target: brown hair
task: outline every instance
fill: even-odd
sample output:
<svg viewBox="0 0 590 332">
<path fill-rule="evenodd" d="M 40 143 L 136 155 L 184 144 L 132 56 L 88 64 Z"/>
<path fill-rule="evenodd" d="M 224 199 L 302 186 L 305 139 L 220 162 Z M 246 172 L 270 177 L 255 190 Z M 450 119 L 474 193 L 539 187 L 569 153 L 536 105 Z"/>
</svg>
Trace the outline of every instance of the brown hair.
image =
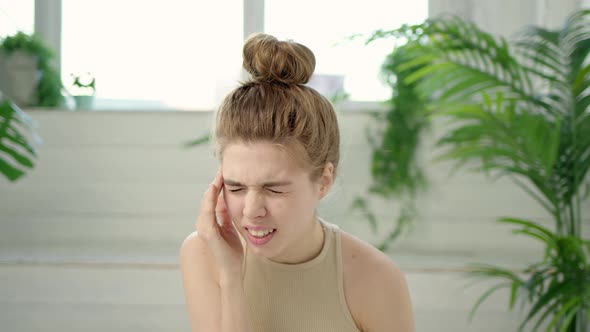
<svg viewBox="0 0 590 332">
<path fill-rule="evenodd" d="M 264 34 L 255 34 L 247 39 L 243 48 L 243 66 L 251 75 L 251 80 L 232 91 L 223 101 L 217 113 L 215 136 L 220 157 L 227 145 L 234 142 L 247 142 L 265 141 L 294 149 L 297 153 L 297 157 L 303 157 L 305 167 L 309 168 L 313 180 L 319 179 L 327 162 L 331 162 L 336 172 L 339 159 L 339 132 L 336 114 L 330 102 L 311 87 L 305 86 L 314 71 L 315 65 L 315 57 L 311 50 L 305 46 L 291 41 L 279 41 L 275 37 Z"/>
</svg>

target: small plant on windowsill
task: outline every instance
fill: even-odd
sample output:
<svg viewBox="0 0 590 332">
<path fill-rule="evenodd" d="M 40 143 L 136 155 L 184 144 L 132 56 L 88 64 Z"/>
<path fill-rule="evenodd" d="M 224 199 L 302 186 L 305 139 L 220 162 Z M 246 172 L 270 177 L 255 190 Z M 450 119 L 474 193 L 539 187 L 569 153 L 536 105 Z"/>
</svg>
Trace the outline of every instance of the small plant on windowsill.
<svg viewBox="0 0 590 332">
<path fill-rule="evenodd" d="M 89 72 L 80 75 L 74 74 L 70 74 L 73 79 L 72 88 L 72 95 L 74 98 L 77 110 L 88 110 L 93 108 L 94 101 L 96 89 L 96 79 Z"/>
</svg>

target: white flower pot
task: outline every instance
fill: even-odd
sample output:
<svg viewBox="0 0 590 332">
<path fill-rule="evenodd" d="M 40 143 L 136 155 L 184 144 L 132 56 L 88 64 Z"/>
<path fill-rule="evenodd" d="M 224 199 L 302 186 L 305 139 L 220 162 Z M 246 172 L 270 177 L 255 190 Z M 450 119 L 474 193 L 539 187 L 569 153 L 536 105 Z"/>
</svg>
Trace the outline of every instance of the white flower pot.
<svg viewBox="0 0 590 332">
<path fill-rule="evenodd" d="M 16 104 L 21 107 L 34 106 L 37 102 L 37 97 L 36 93 L 41 74 L 37 67 L 37 58 L 22 51 L 16 51 L 8 55 L 0 51 L 0 90 L 10 99 Z"/>
<path fill-rule="evenodd" d="M 76 106 L 76 110 L 90 110 L 93 108 L 94 102 L 94 95 L 75 95 L 77 96 L 73 96 L 75 101 Z"/>
</svg>

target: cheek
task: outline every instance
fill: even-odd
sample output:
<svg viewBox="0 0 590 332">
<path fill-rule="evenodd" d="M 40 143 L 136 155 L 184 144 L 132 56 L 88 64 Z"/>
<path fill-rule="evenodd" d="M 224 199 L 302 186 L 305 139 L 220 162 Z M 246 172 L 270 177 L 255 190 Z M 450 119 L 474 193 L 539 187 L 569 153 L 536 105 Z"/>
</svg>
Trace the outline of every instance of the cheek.
<svg viewBox="0 0 590 332">
<path fill-rule="evenodd" d="M 232 195 L 231 193 L 229 194 L 224 193 L 225 202 L 230 216 L 233 219 L 240 217 L 242 209 L 241 210 L 242 203 L 242 199 L 238 196 Z"/>
<path fill-rule="evenodd" d="M 270 200 L 268 206 L 269 211 L 275 216 L 279 216 L 283 219 L 296 219 L 300 216 L 305 215 L 307 211 L 313 210 L 313 206 L 310 204 L 310 200 L 304 195 L 298 195 L 294 196 L 286 197 L 280 199 Z"/>
<path fill-rule="evenodd" d="M 286 197 L 283 197 L 279 198 L 269 199 L 267 202 L 267 209 L 271 214 L 279 216 L 292 213 L 293 205 L 293 201 L 290 199 Z"/>
</svg>

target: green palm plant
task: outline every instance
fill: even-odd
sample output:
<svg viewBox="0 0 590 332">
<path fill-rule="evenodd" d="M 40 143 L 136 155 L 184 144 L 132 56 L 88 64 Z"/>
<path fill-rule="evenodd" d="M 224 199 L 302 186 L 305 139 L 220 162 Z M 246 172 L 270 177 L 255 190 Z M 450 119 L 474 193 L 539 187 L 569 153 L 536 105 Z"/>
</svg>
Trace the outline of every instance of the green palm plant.
<svg viewBox="0 0 590 332">
<path fill-rule="evenodd" d="M 8 180 L 13 182 L 18 180 L 34 167 L 34 160 L 37 156 L 35 144 L 40 143 L 40 139 L 34 130 L 34 122 L 32 118 L 21 110 L 15 104 L 4 98 L 0 91 L 0 173 L 5 176 Z"/>
<path fill-rule="evenodd" d="M 499 267 L 482 264 L 471 266 L 470 275 L 496 279 L 501 282 L 483 294 L 474 306 L 472 315 L 481 302 L 497 290 L 506 287 L 510 290 L 510 309 L 519 301 L 527 307 L 527 314 L 519 328 L 532 327 L 533 332 L 542 327 L 548 331 L 586 331 L 590 322 L 590 241 L 583 238 L 582 203 L 588 198 L 590 158 L 590 11 L 584 10 L 571 14 L 561 29 L 554 31 L 536 27 L 526 29 L 509 42 L 481 30 L 474 24 L 455 17 L 442 17 L 430 19 L 419 25 L 405 26 L 395 30 L 375 32 L 368 41 L 391 37 L 406 42 L 388 56 L 382 71 L 394 93 L 389 103 L 390 109 L 383 117 L 386 123 L 374 144 L 372 171 L 374 182 L 371 191 L 384 196 L 394 193 L 415 192 L 416 184 L 425 181 L 416 159 L 420 134 L 433 117 L 445 117 L 450 125 L 436 144 L 444 152 L 436 159 L 454 162 L 457 168 L 469 165 L 473 169 L 497 177 L 507 177 L 539 203 L 552 217 L 555 227 L 544 227 L 541 222 L 504 217 L 498 220 L 514 227 L 514 232 L 542 242 L 545 248 L 544 258 L 517 272 Z"/>
</svg>

